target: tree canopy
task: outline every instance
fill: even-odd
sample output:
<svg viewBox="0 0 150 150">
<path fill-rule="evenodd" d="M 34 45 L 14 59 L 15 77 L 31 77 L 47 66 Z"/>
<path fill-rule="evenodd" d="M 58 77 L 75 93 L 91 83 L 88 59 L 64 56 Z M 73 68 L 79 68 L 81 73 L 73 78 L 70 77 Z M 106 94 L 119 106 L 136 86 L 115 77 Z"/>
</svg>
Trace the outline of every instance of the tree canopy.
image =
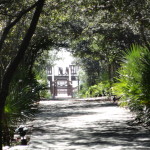
<svg viewBox="0 0 150 150">
<path fill-rule="evenodd" d="M 13 92 L 12 88 L 14 85 L 17 89 L 20 85 L 19 81 L 22 75 L 19 71 L 26 72 L 25 78 L 29 81 L 32 77 L 34 86 L 38 86 L 34 77 L 35 73 L 35 61 L 40 60 L 39 64 L 44 60 L 42 56 L 46 50 L 57 49 L 61 47 L 65 47 L 75 56 L 79 58 L 82 66 L 86 72 L 88 85 L 90 86 L 106 80 L 110 81 L 110 86 L 117 74 L 118 69 L 122 60 L 122 57 L 132 44 L 138 44 L 145 47 L 150 51 L 149 39 L 150 41 L 150 21 L 149 17 L 150 13 L 150 0 L 120 0 L 122 1 L 114 0 L 73 0 L 29 0 L 31 1 L 23 0 L 1 0 L 0 3 L 0 115 L 0 120 L 2 120 L 2 116 L 7 100 Z M 28 83 L 23 85 L 26 87 Z M 0 143 L 2 146 L 2 140 Z"/>
</svg>

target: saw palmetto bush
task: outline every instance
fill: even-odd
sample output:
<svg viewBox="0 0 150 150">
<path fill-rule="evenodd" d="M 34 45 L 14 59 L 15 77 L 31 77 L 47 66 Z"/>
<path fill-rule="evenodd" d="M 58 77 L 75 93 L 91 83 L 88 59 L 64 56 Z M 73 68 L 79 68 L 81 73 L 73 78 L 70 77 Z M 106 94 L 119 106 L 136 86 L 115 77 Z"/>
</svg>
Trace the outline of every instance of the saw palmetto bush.
<svg viewBox="0 0 150 150">
<path fill-rule="evenodd" d="M 108 81 L 105 81 L 101 82 L 92 86 L 91 85 L 85 93 L 85 96 L 90 97 L 95 97 L 104 96 L 108 95 L 106 96 L 110 95 L 110 83 Z"/>
<path fill-rule="evenodd" d="M 136 113 L 137 115 L 137 120 L 141 122 L 143 122 L 147 124 L 150 124 L 150 114 L 149 116 L 150 108 L 150 60 L 150 53 L 148 49 L 144 47 L 135 45 L 127 52 L 126 53 L 124 59 L 119 70 L 119 76 L 118 80 L 119 82 L 114 84 L 113 89 L 113 91 L 116 95 L 121 96 L 121 102 L 120 100 L 121 105 L 127 105 L 130 109 L 132 111 Z"/>
<path fill-rule="evenodd" d="M 40 97 L 39 96 L 39 92 L 42 88 L 42 87 L 36 80 L 35 74 L 34 73 L 29 71 L 28 68 L 26 68 L 22 67 L 24 68 L 19 68 L 19 69 L 15 75 L 12 82 L 11 83 L 9 93 L 9 97 L 8 95 L 5 107 L 5 112 L 3 118 L 3 144 L 6 145 L 10 145 L 11 141 L 11 139 L 14 133 L 14 129 L 20 124 L 24 123 L 26 119 L 29 119 L 34 117 L 32 115 L 35 113 L 36 109 L 36 102 L 39 101 Z"/>
</svg>

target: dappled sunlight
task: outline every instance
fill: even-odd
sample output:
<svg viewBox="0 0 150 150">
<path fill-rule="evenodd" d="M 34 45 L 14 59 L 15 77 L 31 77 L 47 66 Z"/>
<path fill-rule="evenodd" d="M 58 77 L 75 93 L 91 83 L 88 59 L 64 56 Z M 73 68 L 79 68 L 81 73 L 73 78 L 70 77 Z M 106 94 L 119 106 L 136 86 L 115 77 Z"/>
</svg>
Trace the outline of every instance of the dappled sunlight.
<svg viewBox="0 0 150 150">
<path fill-rule="evenodd" d="M 84 150 L 91 149 L 100 150 L 98 149 L 105 150 L 132 150 L 143 147 L 147 149 L 150 145 L 149 142 L 150 138 L 149 133 L 145 130 L 139 127 L 129 126 L 127 122 L 133 119 L 131 115 L 127 109 L 121 108 L 114 104 L 109 102 L 102 102 L 66 101 L 44 101 L 40 103 L 40 112 L 37 116 L 34 121 L 34 125 L 33 132 L 30 143 L 29 147 L 32 149 L 39 149 L 48 150 L 49 147 L 52 150 L 79 150 L 77 149 Z"/>
</svg>

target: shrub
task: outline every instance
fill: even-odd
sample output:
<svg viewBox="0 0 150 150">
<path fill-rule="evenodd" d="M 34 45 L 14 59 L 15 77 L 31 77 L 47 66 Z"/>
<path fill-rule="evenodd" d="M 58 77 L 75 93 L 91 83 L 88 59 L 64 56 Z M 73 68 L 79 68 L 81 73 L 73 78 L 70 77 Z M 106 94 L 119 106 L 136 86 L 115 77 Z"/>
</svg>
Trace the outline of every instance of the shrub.
<svg viewBox="0 0 150 150">
<path fill-rule="evenodd" d="M 149 125 L 150 121 L 149 115 L 150 105 L 150 77 L 149 79 L 150 71 L 150 53 L 147 48 L 141 46 L 135 45 L 133 45 L 131 49 L 125 54 L 124 59 L 119 70 L 119 74 L 118 83 L 113 84 L 113 89 L 112 89 L 115 94 L 122 97 L 120 103 L 121 101 L 121 105 L 127 105 L 130 109 L 131 111 L 136 112 L 138 120 L 144 122 Z"/>
<path fill-rule="evenodd" d="M 85 95 L 88 97 L 95 97 L 109 95 L 110 93 L 110 84 L 107 80 L 106 82 L 101 82 L 98 84 L 94 85 L 90 87 L 89 88 L 86 92 Z"/>
<path fill-rule="evenodd" d="M 36 80 L 35 74 L 33 72 L 29 72 L 29 70 L 25 68 L 20 68 L 13 78 L 13 79 L 10 85 L 9 95 L 8 95 L 5 107 L 5 110 L 3 118 L 3 143 L 4 145 L 8 145 L 12 144 L 10 143 L 14 133 L 14 129 L 19 125 L 17 124 L 23 123 L 26 121 L 24 120 L 31 118 L 36 111 L 36 102 L 39 101 L 40 97 L 39 96 L 39 91 L 44 87 L 40 85 L 39 84 Z"/>
</svg>

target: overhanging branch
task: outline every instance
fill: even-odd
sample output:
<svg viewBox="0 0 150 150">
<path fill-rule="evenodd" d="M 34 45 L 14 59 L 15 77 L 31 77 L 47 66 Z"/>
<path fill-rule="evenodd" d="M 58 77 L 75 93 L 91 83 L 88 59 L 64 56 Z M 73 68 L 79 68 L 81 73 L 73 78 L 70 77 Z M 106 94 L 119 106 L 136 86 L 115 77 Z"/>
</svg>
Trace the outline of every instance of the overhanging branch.
<svg viewBox="0 0 150 150">
<path fill-rule="evenodd" d="M 38 2 L 36 2 L 36 3 L 32 5 L 32 6 L 25 10 L 20 13 L 15 20 L 11 22 L 8 26 L 5 27 L 4 31 L 0 40 L 0 50 L 1 52 L 5 39 L 6 39 L 9 32 L 11 28 L 15 26 L 17 23 L 17 22 L 21 21 L 20 20 L 23 16 L 24 15 L 34 8 L 36 7 Z"/>
</svg>

